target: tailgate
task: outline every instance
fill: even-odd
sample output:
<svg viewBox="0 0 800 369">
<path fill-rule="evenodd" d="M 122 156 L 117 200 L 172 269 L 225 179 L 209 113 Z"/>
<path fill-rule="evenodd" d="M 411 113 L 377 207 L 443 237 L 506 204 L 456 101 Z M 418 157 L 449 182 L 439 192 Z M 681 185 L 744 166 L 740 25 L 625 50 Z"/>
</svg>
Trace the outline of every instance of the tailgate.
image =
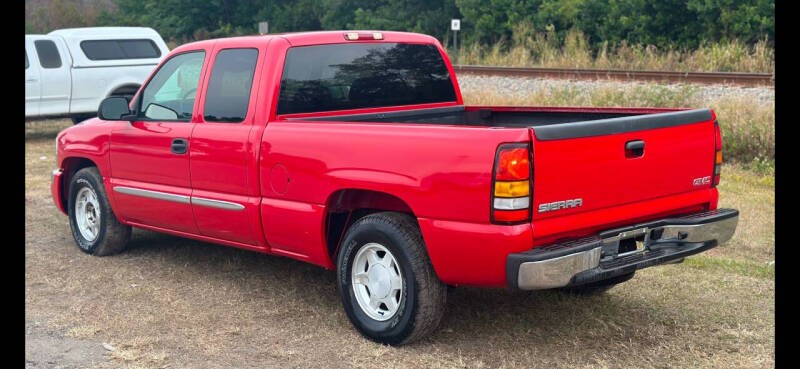
<svg viewBox="0 0 800 369">
<path fill-rule="evenodd" d="M 711 184 L 703 179 L 712 175 L 714 168 L 715 142 L 714 116 L 710 109 L 697 109 L 581 122 L 532 127 L 533 187 L 533 221 L 562 217 L 567 220 L 578 214 L 595 211 L 600 216 L 603 209 L 612 209 L 638 202 L 698 191 L 710 192 Z M 628 219 L 648 217 L 648 209 L 627 206 L 638 210 L 625 214 Z M 571 224 L 572 229 L 596 226 L 600 224 Z M 674 205 L 676 210 L 692 205 L 676 201 Z"/>
</svg>

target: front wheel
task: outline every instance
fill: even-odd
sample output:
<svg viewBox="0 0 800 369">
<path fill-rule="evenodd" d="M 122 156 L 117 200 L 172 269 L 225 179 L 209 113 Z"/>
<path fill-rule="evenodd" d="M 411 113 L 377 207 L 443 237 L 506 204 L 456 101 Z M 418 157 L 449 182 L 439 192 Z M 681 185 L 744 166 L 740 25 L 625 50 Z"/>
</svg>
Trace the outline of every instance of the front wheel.
<svg viewBox="0 0 800 369">
<path fill-rule="evenodd" d="M 447 288 L 438 278 L 429 259 L 426 248 L 416 221 L 406 214 L 387 212 L 370 214 L 358 220 L 349 228 L 343 240 L 342 247 L 337 259 L 337 284 L 344 308 L 349 319 L 362 334 L 376 342 L 397 345 L 409 343 L 432 333 L 437 327 L 444 312 Z"/>
<path fill-rule="evenodd" d="M 81 251 L 97 256 L 111 255 L 122 251 L 126 247 L 131 234 L 131 227 L 120 223 L 110 207 L 103 184 L 102 177 L 96 167 L 88 167 L 77 171 L 70 182 L 69 191 L 68 214 L 74 240 Z"/>
</svg>

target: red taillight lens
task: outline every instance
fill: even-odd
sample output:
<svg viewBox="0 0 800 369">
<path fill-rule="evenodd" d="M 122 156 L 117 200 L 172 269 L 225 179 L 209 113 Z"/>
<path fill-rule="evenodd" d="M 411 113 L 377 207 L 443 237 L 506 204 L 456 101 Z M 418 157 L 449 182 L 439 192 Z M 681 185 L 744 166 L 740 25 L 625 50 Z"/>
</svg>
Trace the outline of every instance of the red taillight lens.
<svg viewBox="0 0 800 369">
<path fill-rule="evenodd" d="M 714 169 L 712 173 L 713 180 L 711 187 L 714 187 L 719 184 L 720 180 L 721 167 L 722 163 L 722 143 L 720 129 L 718 122 L 715 120 L 714 124 L 715 130 L 715 150 Z"/>
<path fill-rule="evenodd" d="M 492 192 L 492 222 L 513 223 L 530 221 L 530 210 L 531 188 L 530 178 L 531 174 L 530 159 L 530 153 L 527 144 L 507 144 L 501 146 L 498 150 L 495 161 L 494 180 Z"/>
<path fill-rule="evenodd" d="M 526 147 L 522 148 L 514 148 L 500 149 L 497 158 L 495 177 L 496 180 L 524 180 L 529 178 L 530 170 L 528 149 Z"/>
</svg>

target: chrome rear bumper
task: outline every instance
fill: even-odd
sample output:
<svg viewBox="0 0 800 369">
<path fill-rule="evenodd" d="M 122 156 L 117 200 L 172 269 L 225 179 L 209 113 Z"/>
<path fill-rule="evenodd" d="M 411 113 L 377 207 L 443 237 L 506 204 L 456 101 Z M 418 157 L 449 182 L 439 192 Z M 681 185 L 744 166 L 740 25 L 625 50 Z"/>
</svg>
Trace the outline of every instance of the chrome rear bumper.
<svg viewBox="0 0 800 369">
<path fill-rule="evenodd" d="M 510 288 L 529 290 L 574 286 L 610 278 L 646 267 L 672 262 L 697 253 L 705 251 L 729 240 L 734 234 L 738 221 L 738 209 L 719 209 L 675 218 L 668 218 L 605 231 L 593 236 L 536 248 L 523 253 L 509 254 L 507 261 L 507 282 Z"/>
</svg>

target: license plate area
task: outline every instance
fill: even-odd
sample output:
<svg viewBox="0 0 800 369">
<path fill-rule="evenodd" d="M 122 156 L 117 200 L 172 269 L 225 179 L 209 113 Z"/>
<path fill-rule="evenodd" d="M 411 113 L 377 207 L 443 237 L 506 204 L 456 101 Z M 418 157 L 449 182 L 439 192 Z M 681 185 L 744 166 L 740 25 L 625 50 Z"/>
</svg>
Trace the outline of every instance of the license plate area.
<svg viewBox="0 0 800 369">
<path fill-rule="evenodd" d="M 619 240 L 617 255 L 619 256 L 623 256 L 645 251 L 645 239 L 648 234 L 644 234 L 636 236 L 622 239 Z"/>
<path fill-rule="evenodd" d="M 603 259 L 607 260 L 630 255 L 647 252 L 647 247 L 650 242 L 651 234 L 651 230 L 646 227 L 619 233 L 618 235 L 609 237 L 602 240 L 603 246 Z"/>
</svg>

